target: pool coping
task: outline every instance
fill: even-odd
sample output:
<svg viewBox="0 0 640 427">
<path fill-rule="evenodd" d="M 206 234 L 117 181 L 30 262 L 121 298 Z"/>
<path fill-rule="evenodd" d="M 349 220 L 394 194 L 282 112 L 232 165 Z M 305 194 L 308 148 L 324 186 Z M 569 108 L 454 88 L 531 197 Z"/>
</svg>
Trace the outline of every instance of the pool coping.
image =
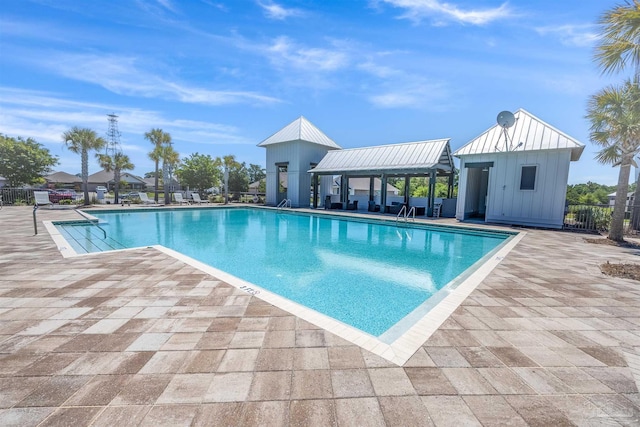
<svg viewBox="0 0 640 427">
<path fill-rule="evenodd" d="M 131 251 L 143 248 L 152 248 L 183 262 L 207 274 L 211 275 L 248 294 L 256 297 L 365 349 L 399 366 L 403 365 L 429 338 L 521 240 L 526 235 L 526 231 L 508 231 L 486 227 L 478 228 L 455 225 L 440 225 L 421 222 L 414 224 L 440 228 L 465 229 L 475 231 L 498 232 L 502 234 L 511 234 L 503 244 L 478 261 L 479 265 L 464 279 L 449 289 L 449 284 L 442 289 L 446 295 L 391 343 L 386 343 L 374 336 L 256 285 L 169 248 L 159 245 L 146 246 L 93 253 L 80 254 L 76 252 L 57 229 L 53 223 L 76 222 L 84 221 L 42 221 L 61 254 L 64 258 L 98 256 L 102 253 Z M 378 220 L 381 218 L 364 215 L 333 214 L 322 212 L 299 210 L 298 213 L 318 213 L 324 216 Z M 232 206 L 236 207 L 261 208 L 253 206 Z M 391 218 L 380 222 L 391 222 L 395 220 Z M 84 212 L 94 219 L 98 219 Z M 122 211 L 120 208 L 113 211 Z"/>
</svg>

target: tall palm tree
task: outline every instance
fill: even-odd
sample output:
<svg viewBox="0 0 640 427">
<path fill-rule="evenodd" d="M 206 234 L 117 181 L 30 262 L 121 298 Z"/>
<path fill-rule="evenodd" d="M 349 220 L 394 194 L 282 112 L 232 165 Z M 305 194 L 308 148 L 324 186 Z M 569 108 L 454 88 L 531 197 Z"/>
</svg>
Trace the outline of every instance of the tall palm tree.
<svg viewBox="0 0 640 427">
<path fill-rule="evenodd" d="M 121 152 L 117 152 L 112 156 L 105 154 L 100 154 L 97 156 L 101 167 L 108 172 L 114 172 L 114 179 L 115 183 L 114 188 L 115 203 L 118 203 L 119 195 L 119 185 L 122 171 L 133 170 L 135 166 L 130 160 L 129 157 Z"/>
<path fill-rule="evenodd" d="M 590 136 L 591 141 L 603 147 L 596 157 L 601 163 L 609 163 L 620 167 L 613 214 L 608 238 L 615 241 L 623 241 L 623 226 L 627 191 L 631 166 L 635 164 L 634 158 L 640 151 L 640 88 L 632 80 L 628 80 L 620 87 L 613 86 L 607 87 L 591 97 L 589 101 L 587 118 L 591 121 Z"/>
<path fill-rule="evenodd" d="M 630 66 L 634 71 L 633 81 L 634 85 L 640 85 L 640 0 L 632 0 L 608 10 L 601 16 L 599 23 L 602 28 L 601 37 L 595 49 L 595 59 L 603 73 L 609 74 L 624 71 Z M 639 175 L 634 196 L 634 202 L 632 220 L 632 227 L 636 230 L 640 228 L 640 175 Z M 624 195 L 625 201 L 627 196 L 625 191 Z"/>
<path fill-rule="evenodd" d="M 603 73 L 611 73 L 623 71 L 629 66 L 633 67 L 635 71 L 634 79 L 637 84 L 640 77 L 640 0 L 632 0 L 607 11 L 600 17 L 599 24 L 603 27 L 601 37 L 596 47 L 595 58 Z"/>
<path fill-rule="evenodd" d="M 170 183 L 173 177 L 169 175 L 171 171 L 175 170 L 179 162 L 179 153 L 173 149 L 173 148 L 169 143 L 162 148 L 161 153 L 163 174 L 164 190 L 165 205 L 171 204 Z"/>
<path fill-rule="evenodd" d="M 96 132 L 90 129 L 84 128 L 74 127 L 62 134 L 62 138 L 67 148 L 72 152 L 81 155 L 81 175 L 84 197 L 84 205 L 89 205 L 90 203 L 88 191 L 88 152 L 92 150 L 98 150 L 102 148 L 106 145 L 106 141 L 102 138 L 97 136 Z"/>
<path fill-rule="evenodd" d="M 171 138 L 170 134 L 165 132 L 159 128 L 155 128 L 150 131 L 145 133 L 145 139 L 149 140 L 154 146 L 153 150 L 148 153 L 149 158 L 155 162 L 155 184 L 154 199 L 157 204 L 158 201 L 159 173 L 159 162 L 162 160 L 163 148 L 171 143 Z M 163 171 L 163 177 L 164 175 L 164 169 Z"/>
</svg>

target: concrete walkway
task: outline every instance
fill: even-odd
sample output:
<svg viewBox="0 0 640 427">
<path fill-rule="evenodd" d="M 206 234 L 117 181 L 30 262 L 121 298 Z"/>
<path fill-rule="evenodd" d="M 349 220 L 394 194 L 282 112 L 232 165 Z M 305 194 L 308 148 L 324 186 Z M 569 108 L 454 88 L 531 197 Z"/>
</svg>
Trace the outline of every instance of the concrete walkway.
<svg viewBox="0 0 640 427">
<path fill-rule="evenodd" d="M 411 426 L 499 426 L 640 425 L 640 283 L 601 275 L 598 265 L 608 260 L 640 262 L 640 251 L 586 243 L 582 235 L 533 229 L 402 368 L 151 248 L 63 259 L 42 224 L 34 237 L 31 207 L 4 207 L 0 212 L 0 425 L 83 426 L 153 426 L 268 425 Z M 78 219 L 74 211 L 39 209 L 38 220 Z"/>
</svg>

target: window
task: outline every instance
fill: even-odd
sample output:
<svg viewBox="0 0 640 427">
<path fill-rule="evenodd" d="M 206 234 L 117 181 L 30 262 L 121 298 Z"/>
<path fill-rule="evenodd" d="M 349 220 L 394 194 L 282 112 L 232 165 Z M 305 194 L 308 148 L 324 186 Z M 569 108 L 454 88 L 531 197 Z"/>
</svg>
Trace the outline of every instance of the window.
<svg viewBox="0 0 640 427">
<path fill-rule="evenodd" d="M 536 174 L 537 170 L 537 166 L 521 166 L 521 175 L 520 190 L 535 190 Z"/>
</svg>

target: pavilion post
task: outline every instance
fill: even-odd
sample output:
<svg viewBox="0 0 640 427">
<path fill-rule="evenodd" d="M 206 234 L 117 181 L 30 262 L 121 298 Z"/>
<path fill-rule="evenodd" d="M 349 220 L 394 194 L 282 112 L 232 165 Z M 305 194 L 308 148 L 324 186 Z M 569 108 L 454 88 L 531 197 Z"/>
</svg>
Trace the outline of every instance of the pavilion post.
<svg viewBox="0 0 640 427">
<path fill-rule="evenodd" d="M 404 202 L 407 207 L 407 211 L 409 208 L 410 186 L 410 177 L 409 175 L 405 175 L 405 180 L 404 178 L 405 183 L 404 188 Z"/>
<path fill-rule="evenodd" d="M 453 196 L 454 177 L 454 173 L 452 170 L 448 178 L 449 178 L 448 185 L 448 198 L 452 198 Z"/>
<path fill-rule="evenodd" d="M 319 177 L 317 173 L 311 175 L 313 175 L 313 208 L 317 210 L 318 204 L 318 192 L 319 184 L 318 186 L 319 181 Z"/>
<path fill-rule="evenodd" d="M 374 201 L 375 196 L 374 179 L 376 179 L 372 176 L 370 177 L 369 190 L 369 201 Z"/>
<path fill-rule="evenodd" d="M 385 213 L 386 208 L 387 196 L 387 176 L 386 174 L 382 174 L 381 179 L 381 187 L 380 204 L 381 208 L 380 209 L 381 213 Z"/>
<path fill-rule="evenodd" d="M 432 217 L 433 215 L 434 196 L 435 190 L 436 173 L 435 169 L 431 169 L 429 173 L 429 187 L 428 198 L 429 200 L 428 205 L 427 216 Z"/>
</svg>

